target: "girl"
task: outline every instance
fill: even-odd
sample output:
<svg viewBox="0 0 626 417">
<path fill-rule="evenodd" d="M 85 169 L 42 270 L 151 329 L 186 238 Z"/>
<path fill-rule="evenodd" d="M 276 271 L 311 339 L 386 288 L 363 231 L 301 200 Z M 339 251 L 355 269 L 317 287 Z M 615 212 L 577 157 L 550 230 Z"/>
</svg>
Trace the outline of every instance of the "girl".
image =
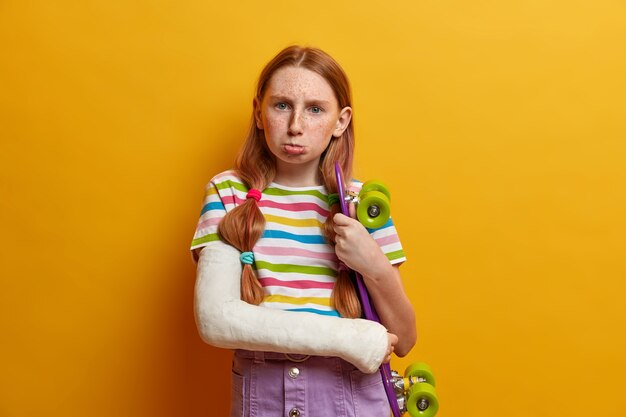
<svg viewBox="0 0 626 417">
<path fill-rule="evenodd" d="M 340 214 L 334 168 L 335 161 L 339 161 L 346 178 L 351 178 L 354 137 L 349 81 L 341 68 L 329 55 L 318 49 L 293 46 L 282 50 L 261 72 L 253 104 L 253 116 L 248 136 L 237 158 L 234 170 L 218 174 L 209 183 L 202 212 L 191 248 L 198 263 L 195 302 L 196 321 L 202 338 L 208 343 L 219 347 L 236 349 L 233 362 L 231 416 L 387 416 L 389 409 L 380 376 L 376 371 L 383 362 L 389 362 L 391 353 L 406 356 L 416 341 L 414 312 L 402 286 L 398 266 L 406 259 L 391 220 L 379 229 L 369 230 L 352 218 Z M 383 324 L 360 319 L 360 304 L 345 265 L 361 273 Z M 346 187 L 357 192 L 361 183 L 353 181 Z"/>
</svg>

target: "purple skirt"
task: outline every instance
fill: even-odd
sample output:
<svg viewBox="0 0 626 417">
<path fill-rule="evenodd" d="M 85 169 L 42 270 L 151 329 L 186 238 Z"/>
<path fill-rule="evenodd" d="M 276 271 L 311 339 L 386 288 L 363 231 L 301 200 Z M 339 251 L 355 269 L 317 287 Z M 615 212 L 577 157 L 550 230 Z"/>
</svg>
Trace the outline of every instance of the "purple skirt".
<svg viewBox="0 0 626 417">
<path fill-rule="evenodd" d="M 231 417 L 390 417 L 390 410 L 380 374 L 364 374 L 349 363 L 339 358 L 281 354 L 269 352 L 256 352 L 237 350 L 233 356 L 231 406 Z"/>
</svg>

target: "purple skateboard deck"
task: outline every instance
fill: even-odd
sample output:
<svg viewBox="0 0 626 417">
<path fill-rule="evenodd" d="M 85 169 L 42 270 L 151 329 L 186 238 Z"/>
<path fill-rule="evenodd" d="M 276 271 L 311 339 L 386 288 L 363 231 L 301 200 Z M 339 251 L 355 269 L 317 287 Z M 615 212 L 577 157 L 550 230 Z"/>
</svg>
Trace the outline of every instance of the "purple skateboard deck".
<svg viewBox="0 0 626 417">
<path fill-rule="evenodd" d="M 365 318 L 380 323 L 380 320 L 370 300 L 369 294 L 363 280 L 362 276 L 356 271 L 352 271 L 354 274 L 357 287 L 357 291 L 362 305 L 363 313 Z M 391 369 L 388 363 L 380 365 L 380 373 L 389 402 L 392 411 L 393 417 L 402 417 L 393 385 Z M 337 182 L 338 192 L 341 210 L 344 215 L 349 216 L 349 209 L 345 198 L 346 194 L 344 189 L 343 174 L 338 163 L 335 163 L 335 171 Z"/>
</svg>

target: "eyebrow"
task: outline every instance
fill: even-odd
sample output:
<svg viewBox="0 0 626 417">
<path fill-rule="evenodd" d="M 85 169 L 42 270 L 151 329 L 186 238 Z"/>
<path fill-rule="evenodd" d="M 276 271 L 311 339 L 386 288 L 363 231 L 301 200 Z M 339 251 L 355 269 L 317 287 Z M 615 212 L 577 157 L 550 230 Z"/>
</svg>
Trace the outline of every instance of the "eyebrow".
<svg viewBox="0 0 626 417">
<path fill-rule="evenodd" d="M 276 101 L 283 101 L 290 102 L 293 100 L 290 98 L 285 96 L 279 95 L 273 95 L 269 96 L 270 99 Z M 307 99 L 306 102 L 308 104 L 318 104 L 329 105 L 330 103 L 329 101 L 320 99 Z"/>
</svg>

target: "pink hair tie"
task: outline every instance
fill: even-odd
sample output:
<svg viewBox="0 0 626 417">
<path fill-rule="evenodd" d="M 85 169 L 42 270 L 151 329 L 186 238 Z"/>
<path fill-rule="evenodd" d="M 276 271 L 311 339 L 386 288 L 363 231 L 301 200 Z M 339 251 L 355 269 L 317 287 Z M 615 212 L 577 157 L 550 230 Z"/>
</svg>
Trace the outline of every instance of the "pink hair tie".
<svg viewBox="0 0 626 417">
<path fill-rule="evenodd" d="M 257 202 L 261 199 L 261 192 L 257 189 L 251 188 L 246 195 L 246 199 L 254 198 Z"/>
</svg>

